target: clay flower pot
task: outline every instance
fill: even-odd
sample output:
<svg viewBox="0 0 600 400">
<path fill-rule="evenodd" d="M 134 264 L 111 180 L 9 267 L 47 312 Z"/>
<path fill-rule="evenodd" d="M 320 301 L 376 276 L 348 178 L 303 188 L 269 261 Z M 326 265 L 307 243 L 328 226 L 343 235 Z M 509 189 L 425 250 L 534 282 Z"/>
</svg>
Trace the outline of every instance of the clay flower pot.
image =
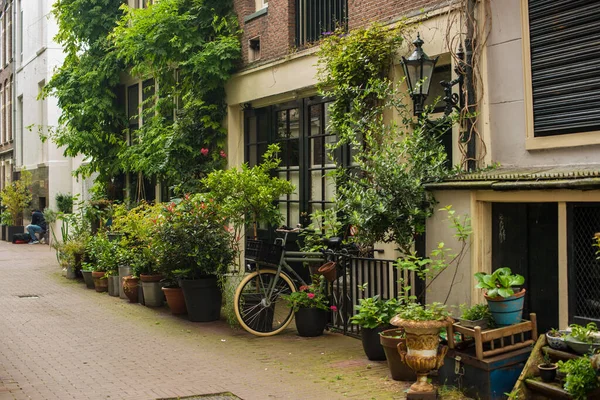
<svg viewBox="0 0 600 400">
<path fill-rule="evenodd" d="M 170 309 L 172 314 L 177 315 L 183 314 L 187 313 L 187 310 L 184 296 L 183 291 L 180 287 L 172 288 L 167 287 L 163 287 L 162 290 L 165 294 L 167 303 Z"/>
<path fill-rule="evenodd" d="M 336 263 L 332 261 L 330 261 L 318 268 L 318 273 L 323 275 L 329 282 L 333 282 L 337 278 Z"/>
<path fill-rule="evenodd" d="M 105 276 L 105 271 L 93 271 L 92 274 L 95 290 L 98 292 L 106 292 L 108 289 L 108 280 Z"/>
<path fill-rule="evenodd" d="M 123 279 L 123 286 L 125 294 L 131 303 L 138 303 L 138 292 L 139 278 L 135 278 L 131 276 L 125 276 Z"/>
</svg>

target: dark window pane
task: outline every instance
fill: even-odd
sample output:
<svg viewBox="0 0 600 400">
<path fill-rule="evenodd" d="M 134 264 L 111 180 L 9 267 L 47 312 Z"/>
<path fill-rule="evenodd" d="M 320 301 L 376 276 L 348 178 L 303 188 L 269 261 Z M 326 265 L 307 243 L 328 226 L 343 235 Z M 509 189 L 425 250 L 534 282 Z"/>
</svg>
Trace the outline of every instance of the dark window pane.
<svg viewBox="0 0 600 400">
<path fill-rule="evenodd" d="M 139 109 L 138 111 L 139 101 L 138 84 L 136 84 L 128 87 L 127 113 L 128 118 L 131 125 L 138 125 L 138 117 Z"/>
</svg>

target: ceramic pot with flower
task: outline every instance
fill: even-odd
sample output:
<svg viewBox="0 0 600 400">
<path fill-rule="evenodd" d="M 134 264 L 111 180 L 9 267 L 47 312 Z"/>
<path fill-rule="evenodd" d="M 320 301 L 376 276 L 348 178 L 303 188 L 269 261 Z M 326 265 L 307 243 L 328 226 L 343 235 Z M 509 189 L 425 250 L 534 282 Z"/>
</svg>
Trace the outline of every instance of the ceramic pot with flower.
<svg viewBox="0 0 600 400">
<path fill-rule="evenodd" d="M 296 327 L 299 335 L 305 337 L 313 337 L 322 335 L 327 324 L 330 311 L 338 311 L 335 305 L 329 306 L 329 302 L 327 297 L 324 292 L 325 288 L 324 277 L 314 277 L 312 285 L 304 285 L 300 287 L 298 291 L 282 296 L 287 302 L 289 307 L 292 308 L 295 314 Z"/>
</svg>

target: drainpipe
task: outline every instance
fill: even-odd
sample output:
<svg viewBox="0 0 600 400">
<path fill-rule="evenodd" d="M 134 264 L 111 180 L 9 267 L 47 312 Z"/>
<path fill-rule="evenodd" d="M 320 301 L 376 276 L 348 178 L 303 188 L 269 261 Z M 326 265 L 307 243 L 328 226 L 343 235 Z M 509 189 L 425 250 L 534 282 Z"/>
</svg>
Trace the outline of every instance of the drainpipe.
<svg viewBox="0 0 600 400">
<path fill-rule="evenodd" d="M 476 160 L 477 156 L 476 141 L 472 134 L 474 126 L 474 121 L 472 116 L 476 111 L 476 96 L 474 86 L 473 68 L 472 64 L 473 60 L 473 45 L 475 25 L 475 14 L 476 0 L 467 0 L 466 20 L 467 26 L 465 41 L 465 79 L 467 103 L 467 111 L 470 116 L 466 120 L 466 127 L 465 137 L 468 141 L 466 154 L 468 159 L 467 166 L 468 171 L 473 171 L 477 168 L 477 164 Z"/>
<path fill-rule="evenodd" d="M 16 38 L 17 30 L 17 12 L 16 1 L 12 0 L 12 12 L 13 16 L 12 21 L 12 29 L 11 58 L 12 74 L 13 80 L 11 84 L 12 90 L 11 96 L 13 117 L 11 126 L 13 134 L 13 150 L 15 155 L 17 150 L 15 147 L 19 147 L 21 167 L 23 164 L 23 142 L 22 131 L 19 131 L 19 135 L 17 135 L 17 85 L 16 50 L 17 36 Z M 16 159 L 16 155 L 15 158 L 15 164 L 17 164 Z"/>
</svg>

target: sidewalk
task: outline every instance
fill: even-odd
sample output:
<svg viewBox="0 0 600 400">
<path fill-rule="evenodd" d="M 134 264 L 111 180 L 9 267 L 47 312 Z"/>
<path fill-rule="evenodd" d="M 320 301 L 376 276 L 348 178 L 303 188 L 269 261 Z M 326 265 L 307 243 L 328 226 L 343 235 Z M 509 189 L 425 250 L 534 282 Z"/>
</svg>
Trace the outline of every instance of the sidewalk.
<svg viewBox="0 0 600 400">
<path fill-rule="evenodd" d="M 240 330 L 233 330 L 225 322 L 195 323 L 171 315 L 166 308 L 156 310 L 87 289 L 82 282 L 65 280 L 49 245 L 15 245 L 0 241 L 0 389 L 0 399 L 112 399 L 145 400 L 229 392 L 245 400 L 260 399 L 401 399 L 408 384 L 390 380 L 385 362 L 370 362 L 365 357 L 359 340 L 330 332 L 319 338 L 300 338 L 293 329 L 275 337 L 259 338 Z"/>
</svg>

